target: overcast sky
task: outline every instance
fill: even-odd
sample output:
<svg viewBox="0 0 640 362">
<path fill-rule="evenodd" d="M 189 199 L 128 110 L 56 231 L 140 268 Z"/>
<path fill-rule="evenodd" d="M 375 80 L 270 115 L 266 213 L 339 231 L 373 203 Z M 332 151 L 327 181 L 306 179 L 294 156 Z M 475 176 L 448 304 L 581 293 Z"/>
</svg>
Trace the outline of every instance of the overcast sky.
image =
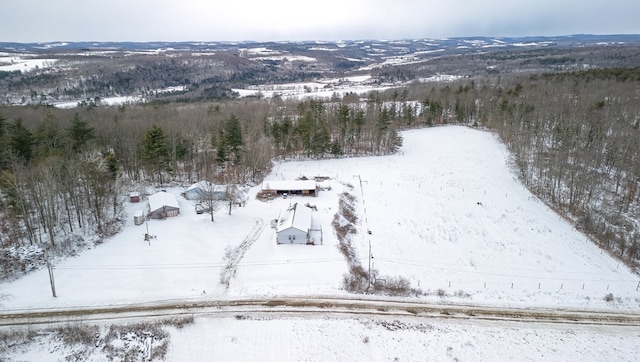
<svg viewBox="0 0 640 362">
<path fill-rule="evenodd" d="M 101 1 L 73 0 L 1 0 L 0 5 L 0 41 L 17 42 L 78 41 L 157 41 L 330 40 L 437 38 L 461 36 L 517 36 L 587 34 L 640 34 L 640 1 L 636 0 L 355 0 L 330 0 L 316 1 L 294 0 L 117 0 Z"/>
</svg>

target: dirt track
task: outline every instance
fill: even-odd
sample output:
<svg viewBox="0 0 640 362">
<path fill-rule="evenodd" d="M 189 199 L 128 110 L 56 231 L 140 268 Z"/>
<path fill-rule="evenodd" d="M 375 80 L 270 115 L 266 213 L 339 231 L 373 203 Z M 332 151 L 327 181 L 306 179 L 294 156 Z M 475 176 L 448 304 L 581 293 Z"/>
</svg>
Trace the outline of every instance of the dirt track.
<svg viewBox="0 0 640 362">
<path fill-rule="evenodd" d="M 300 315 L 319 314 L 347 314 L 363 316 L 399 316 L 419 318 L 427 318 L 500 321 L 535 323 L 553 323 L 585 325 L 619 326 L 640 327 L 640 314 L 635 313 L 568 310 L 526 309 L 490 307 L 467 305 L 428 304 L 398 301 L 345 299 L 325 297 L 313 298 L 283 297 L 285 298 L 221 300 L 190 302 L 173 301 L 117 306 L 38 310 L 22 310 L 0 312 L 0 326 L 10 326 L 112 320 L 179 316 L 184 315 L 220 315 L 262 313 L 283 313 Z"/>
</svg>

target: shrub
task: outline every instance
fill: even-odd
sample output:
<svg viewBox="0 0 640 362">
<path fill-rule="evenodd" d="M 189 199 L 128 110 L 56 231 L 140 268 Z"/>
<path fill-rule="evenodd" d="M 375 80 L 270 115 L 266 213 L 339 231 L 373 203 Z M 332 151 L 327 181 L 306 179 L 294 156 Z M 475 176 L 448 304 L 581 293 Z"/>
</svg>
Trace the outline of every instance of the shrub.
<svg viewBox="0 0 640 362">
<path fill-rule="evenodd" d="M 56 333 L 61 337 L 64 344 L 68 345 L 72 345 L 76 344 L 80 345 L 93 346 L 95 342 L 95 336 L 98 334 L 99 330 L 98 326 L 92 325 L 88 325 L 78 323 L 74 324 L 70 324 L 56 329 Z"/>
<path fill-rule="evenodd" d="M 612 302 L 614 299 L 614 297 L 612 293 L 609 293 L 605 295 L 603 299 L 604 299 L 604 301 L 608 302 Z"/>
</svg>

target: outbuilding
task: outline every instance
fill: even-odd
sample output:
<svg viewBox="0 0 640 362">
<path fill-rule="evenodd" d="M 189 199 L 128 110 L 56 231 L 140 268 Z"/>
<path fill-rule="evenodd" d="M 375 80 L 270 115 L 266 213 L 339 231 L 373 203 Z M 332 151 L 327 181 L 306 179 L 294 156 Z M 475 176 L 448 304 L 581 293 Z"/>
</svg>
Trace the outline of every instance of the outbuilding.
<svg viewBox="0 0 640 362">
<path fill-rule="evenodd" d="M 278 244 L 307 244 L 309 240 L 309 232 L 311 228 L 312 218 L 312 210 L 306 206 L 295 203 L 284 210 L 280 212 L 277 223 L 276 230 Z"/>
<path fill-rule="evenodd" d="M 220 200 L 225 198 L 226 187 L 223 185 L 217 185 L 212 183 L 208 181 L 200 181 L 190 186 L 183 194 L 186 199 L 191 200 L 198 200 L 209 199 Z"/>
<path fill-rule="evenodd" d="M 177 216 L 180 214 L 180 210 L 179 205 L 177 199 L 173 194 L 162 191 L 149 196 L 149 217 L 155 219 L 163 219 L 169 217 Z"/>
<path fill-rule="evenodd" d="M 140 193 L 138 192 L 131 192 L 129 196 L 130 202 L 133 203 L 138 203 L 140 200 Z"/>
<path fill-rule="evenodd" d="M 143 214 L 143 210 L 136 210 L 134 214 L 134 224 L 137 225 L 141 225 L 145 222 L 145 218 Z"/>
<path fill-rule="evenodd" d="M 315 196 L 316 194 L 316 182 L 313 180 L 297 180 L 279 181 L 264 181 L 262 185 L 262 193 L 267 194 L 285 194 L 285 193 L 290 195 L 295 194 Z"/>
</svg>

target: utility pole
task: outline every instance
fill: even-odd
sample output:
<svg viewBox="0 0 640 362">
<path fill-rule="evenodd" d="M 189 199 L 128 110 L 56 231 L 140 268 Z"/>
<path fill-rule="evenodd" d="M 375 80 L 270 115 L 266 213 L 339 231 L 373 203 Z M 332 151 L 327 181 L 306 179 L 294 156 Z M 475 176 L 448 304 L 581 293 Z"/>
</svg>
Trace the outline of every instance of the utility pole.
<svg viewBox="0 0 640 362">
<path fill-rule="evenodd" d="M 371 291 L 371 261 L 372 257 L 371 252 L 371 243 L 369 239 L 369 247 L 368 266 L 368 290 Z"/>
<path fill-rule="evenodd" d="M 362 184 L 364 183 L 368 183 L 368 181 L 364 180 L 362 180 L 360 175 L 353 175 L 353 178 L 358 178 L 359 180 L 360 187 L 362 196 L 363 194 L 363 188 Z"/>
<path fill-rule="evenodd" d="M 55 298 L 57 297 L 56 293 L 54 277 L 53 272 L 53 268 L 48 257 L 48 255 L 46 249 L 45 249 L 44 253 L 47 266 L 48 270 L 51 288 L 53 297 Z"/>
<path fill-rule="evenodd" d="M 148 245 L 150 246 L 151 235 L 149 233 L 148 223 L 149 222 L 145 221 L 146 229 L 145 237 L 145 241 L 148 241 Z"/>
</svg>

